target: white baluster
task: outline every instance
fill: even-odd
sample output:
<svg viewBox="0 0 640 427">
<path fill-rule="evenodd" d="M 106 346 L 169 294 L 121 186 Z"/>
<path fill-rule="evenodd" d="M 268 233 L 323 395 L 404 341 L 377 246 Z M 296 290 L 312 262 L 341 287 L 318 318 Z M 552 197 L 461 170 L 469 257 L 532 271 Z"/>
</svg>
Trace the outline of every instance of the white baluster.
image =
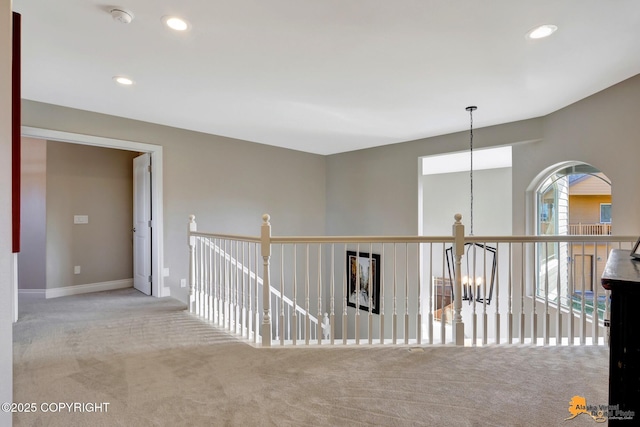
<svg viewBox="0 0 640 427">
<path fill-rule="evenodd" d="M 537 301 L 537 293 L 539 289 L 540 285 L 539 280 L 538 273 L 536 268 L 532 268 L 534 296 L 532 299 L 531 328 L 531 335 L 532 345 L 537 345 L 537 328 L 538 324 L 537 322 L 538 318 L 536 309 Z M 536 266 L 536 261 L 539 257 L 538 250 L 539 244 L 533 243 L 533 256 L 531 260 L 531 266 Z"/>
<path fill-rule="evenodd" d="M 242 318 L 243 336 L 249 339 L 248 330 L 248 324 L 249 322 L 247 306 L 248 306 L 248 298 L 249 288 L 248 283 L 250 275 L 250 270 L 246 262 L 246 250 L 248 250 L 249 242 L 243 242 L 242 245 L 242 287 Z M 245 276 L 244 272 L 246 267 L 247 272 Z"/>
<path fill-rule="evenodd" d="M 581 298 L 581 308 L 580 325 L 581 323 L 580 332 L 580 345 L 584 346 L 586 343 L 586 289 L 585 264 L 586 266 L 585 257 L 585 244 L 583 241 L 581 245 L 582 259 Z"/>
<path fill-rule="evenodd" d="M 330 326 L 330 344 L 333 346 L 335 343 L 334 337 L 335 327 L 335 244 L 331 243 L 331 266 L 330 285 L 331 289 L 330 294 L 330 316 L 329 320 Z"/>
<path fill-rule="evenodd" d="M 496 263 L 495 278 L 495 297 L 492 296 L 492 298 L 495 302 L 495 343 L 500 345 L 501 331 L 500 317 L 499 306 L 499 297 L 500 283 L 499 279 L 500 275 L 500 270 L 499 243 L 496 243 L 496 251 L 494 255 L 494 259 Z M 492 272 L 492 277 L 494 277 L 493 274 Z"/>
<path fill-rule="evenodd" d="M 521 251 L 521 270 L 520 293 L 520 331 L 519 337 L 520 339 L 520 344 L 523 344 L 525 339 L 525 311 L 524 307 L 525 295 L 525 257 L 526 247 L 524 243 L 520 243 Z"/>
<path fill-rule="evenodd" d="M 261 250 L 263 261 L 263 311 L 262 334 L 262 346 L 267 347 L 271 347 L 271 327 L 270 304 L 271 299 L 270 284 L 270 268 L 271 244 L 271 226 L 269 222 L 270 218 L 269 214 L 264 214 L 262 218 L 263 220 L 261 231 Z"/>
<path fill-rule="evenodd" d="M 444 311 L 445 303 L 445 290 L 446 286 L 445 281 L 445 268 L 446 248 L 444 244 L 442 244 L 442 273 L 440 295 L 440 343 L 445 345 L 446 341 L 446 337 L 445 320 L 443 315 Z M 449 283 L 452 288 L 452 293 L 454 290 L 454 283 Z M 456 293 L 453 298 L 461 298 L 462 296 L 455 297 Z M 436 288 L 433 290 L 437 289 L 437 282 L 435 282 Z M 455 276 L 453 279 L 455 283 Z M 436 304 L 437 302 L 437 296 L 436 298 Z M 456 338 L 452 338 L 452 342 L 453 340 Z"/>
<path fill-rule="evenodd" d="M 464 226 L 461 221 L 462 215 L 457 213 L 454 217 L 455 221 L 453 228 L 453 232 L 455 239 L 455 260 L 456 266 L 455 273 L 455 289 L 454 294 L 458 296 L 454 299 L 454 310 L 453 331 L 454 343 L 457 345 L 464 345 L 464 325 L 461 314 L 462 304 L 462 283 L 461 260 L 464 253 Z"/>
<path fill-rule="evenodd" d="M 507 315 L 507 343 L 512 345 L 513 341 L 513 304 L 512 300 L 513 296 L 513 280 L 512 257 L 513 248 L 511 242 L 509 242 L 508 247 L 508 257 L 509 261 L 508 266 L 508 288 L 507 290 L 508 294 L 507 298 L 508 302 Z"/>
<path fill-rule="evenodd" d="M 408 286 L 409 266 L 409 248 L 408 243 L 405 243 L 405 287 L 404 291 L 405 297 L 405 306 L 404 329 L 404 343 L 406 346 L 409 342 L 409 298 L 408 294 L 409 290 Z"/>
<path fill-rule="evenodd" d="M 203 251 L 202 249 L 203 245 L 202 238 L 198 237 L 196 246 L 197 264 L 196 294 L 198 303 L 197 302 L 196 314 L 201 317 L 203 316 Z"/>
<path fill-rule="evenodd" d="M 397 244 L 394 242 L 393 247 L 394 254 L 393 255 L 393 303 L 392 326 L 392 341 L 393 345 L 397 345 Z"/>
<path fill-rule="evenodd" d="M 236 271 L 235 292 L 235 328 L 236 334 L 242 334 L 241 323 L 241 291 L 243 274 L 243 270 L 239 266 L 241 257 L 240 254 L 240 250 L 241 242 L 236 240 L 236 256 L 235 258 L 236 262 L 235 273 Z"/>
<path fill-rule="evenodd" d="M 291 315 L 292 310 L 295 311 L 295 306 L 292 307 L 287 305 L 286 307 L 285 305 L 286 319 L 286 323 L 287 321 L 286 327 L 287 339 L 291 341 Z"/>
<path fill-rule="evenodd" d="M 600 284 L 592 279 L 593 297 L 592 331 L 592 335 L 593 345 L 599 345 L 599 309 L 599 303 L 598 293 Z M 594 272 L 594 277 L 601 277 L 598 271 L 598 244 L 594 241 L 594 256 L 593 254 L 594 266 L 593 270 Z"/>
<path fill-rule="evenodd" d="M 433 295 L 434 291 L 433 268 L 433 242 L 429 242 L 429 273 L 427 277 L 430 278 L 429 282 L 430 284 L 428 306 L 428 325 L 429 345 L 433 344 L 434 340 L 433 333 L 434 335 L 433 326 Z M 444 268 L 442 274 L 444 279 Z"/>
<path fill-rule="evenodd" d="M 557 278 L 556 283 L 557 302 L 556 315 L 556 344 L 561 345 L 563 340 L 562 325 L 562 312 L 561 308 L 562 304 L 561 283 L 561 268 L 560 257 L 561 259 L 560 250 L 560 242 L 557 242 L 557 248 L 556 252 L 558 259 L 558 264 L 556 278 Z"/>
<path fill-rule="evenodd" d="M 213 285 L 214 281 L 213 272 L 213 259 L 212 239 L 208 237 L 207 242 L 207 291 L 208 297 L 207 301 L 208 305 L 207 310 L 207 318 L 211 323 L 213 320 Z"/>
<path fill-rule="evenodd" d="M 322 277 L 321 273 L 322 269 L 322 259 L 321 255 L 322 251 L 322 244 L 318 244 L 318 265 L 317 288 L 317 296 L 318 300 L 317 305 L 317 341 L 319 345 L 322 344 L 323 326 L 321 322 L 322 316 Z"/>
<path fill-rule="evenodd" d="M 342 331 L 343 345 L 347 345 L 348 317 L 348 304 L 349 290 L 347 287 L 347 274 L 349 274 L 347 266 L 345 265 L 343 277 L 343 291 L 342 295 L 344 295 L 343 313 L 342 324 Z M 345 253 L 348 246 L 345 243 Z"/>
<path fill-rule="evenodd" d="M 417 304 L 418 302 L 417 313 L 416 336 L 418 345 L 422 345 L 422 306 L 421 283 L 421 272 L 420 268 L 421 262 L 421 244 L 417 242 L 417 267 L 416 271 L 417 277 Z"/>
<path fill-rule="evenodd" d="M 292 316 L 293 316 L 292 324 L 293 328 L 292 333 L 293 345 L 296 346 L 299 332 L 298 324 L 298 320 L 297 307 L 298 307 L 297 300 L 297 246 L 295 243 L 293 246 L 293 307 L 294 307 Z"/>
<path fill-rule="evenodd" d="M 227 330 L 231 331 L 232 321 L 232 290 L 233 272 L 231 256 L 232 252 L 232 241 L 225 240 L 225 273 L 226 278 L 225 283 L 225 326 Z"/>
<path fill-rule="evenodd" d="M 379 304 L 380 308 L 379 312 L 380 322 L 379 328 L 380 332 L 380 344 L 384 344 L 385 336 L 385 330 L 384 326 L 385 316 L 384 311 L 385 313 L 385 267 L 384 269 L 385 261 L 385 246 L 383 242 L 381 245 L 381 264 L 379 267 L 381 272 L 380 277 L 380 299 Z"/>
<path fill-rule="evenodd" d="M 476 346 L 478 337 L 477 335 L 478 321 L 477 311 L 477 307 L 480 291 L 479 287 L 477 283 L 477 260 L 476 255 L 477 249 L 475 243 L 472 247 L 472 253 L 473 258 L 472 265 L 472 273 L 470 276 L 470 282 L 471 293 L 473 296 L 473 303 L 472 326 L 472 346 Z"/>
<path fill-rule="evenodd" d="M 483 275 L 482 292 L 483 314 L 483 336 L 482 343 L 485 347 L 488 343 L 487 334 L 488 336 L 488 326 L 487 303 L 487 288 L 486 290 L 487 282 L 487 264 L 486 260 L 487 256 L 487 242 L 483 242 Z"/>
<path fill-rule="evenodd" d="M 548 346 L 550 342 L 550 327 L 549 298 L 549 271 L 548 266 L 549 262 L 548 253 L 548 248 L 549 242 L 544 242 L 545 254 L 545 280 L 544 287 L 545 285 L 544 310 L 545 310 L 544 317 L 544 345 Z"/>
<path fill-rule="evenodd" d="M 196 240 L 196 247 L 195 251 L 196 255 L 196 280 L 195 284 L 196 304 L 196 313 L 199 317 L 201 314 L 201 300 L 202 302 L 201 287 L 202 284 L 201 279 L 201 265 L 202 267 L 201 258 L 201 239 L 198 237 Z"/>
<path fill-rule="evenodd" d="M 195 236 L 190 235 L 193 232 L 197 232 L 197 225 L 195 219 L 195 215 L 189 215 L 188 233 L 189 237 L 188 241 L 190 249 L 190 263 L 189 306 L 189 311 L 194 314 L 195 310 L 195 273 L 196 275 L 195 268 L 196 268 L 195 263 L 196 262 L 195 255 L 195 250 L 196 240 Z"/>
<path fill-rule="evenodd" d="M 258 282 L 259 280 L 258 271 L 260 271 L 260 252 L 259 252 L 261 245 L 255 244 L 254 246 L 255 254 L 254 259 L 256 264 L 254 270 L 256 273 L 256 285 L 254 290 L 255 294 L 253 301 L 254 301 L 253 305 L 256 311 L 256 318 L 253 320 L 254 324 L 253 342 L 256 343 L 258 342 L 258 335 L 260 335 L 260 307 L 258 307 Z"/>
<path fill-rule="evenodd" d="M 310 321 L 309 317 L 310 307 L 310 295 L 309 297 L 310 289 L 310 285 L 309 252 L 309 245 L 307 242 L 306 247 L 306 252 L 305 284 L 305 314 L 304 318 L 305 324 L 305 345 L 309 345 L 310 337 Z"/>
<path fill-rule="evenodd" d="M 221 259 L 220 261 L 221 271 L 220 294 L 221 292 L 220 307 L 220 323 L 219 323 L 222 328 L 226 328 L 226 319 L 227 311 L 226 307 L 227 301 L 227 276 L 228 272 L 227 263 L 227 243 L 226 239 L 221 241 Z"/>
<path fill-rule="evenodd" d="M 568 345 L 574 345 L 575 329 L 575 320 L 574 311 L 573 296 L 575 289 L 575 265 L 574 246 L 572 242 L 569 246 L 570 247 L 569 252 L 571 255 L 571 261 L 569 267 L 569 275 L 567 295 L 568 303 L 569 307 L 568 326 Z"/>
<path fill-rule="evenodd" d="M 283 296 L 285 295 L 284 290 L 284 244 L 281 244 L 280 263 L 280 292 L 279 323 L 280 345 L 284 346 L 285 335 L 284 330 L 285 325 L 284 310 L 284 300 Z"/>
<path fill-rule="evenodd" d="M 247 321 L 247 338 L 251 339 L 252 334 L 253 330 L 253 318 L 252 287 L 252 278 L 251 247 L 251 243 L 247 243 L 247 257 L 248 277 L 247 302 L 248 306 Z M 257 287 L 257 280 L 256 281 L 256 289 Z M 257 278 L 257 273 L 255 277 Z"/>
<path fill-rule="evenodd" d="M 321 324 L 323 336 L 325 340 L 326 340 L 330 339 L 331 329 L 330 321 L 328 315 L 328 313 L 324 313 L 324 317 L 322 318 L 322 322 Z"/>
<path fill-rule="evenodd" d="M 356 252 L 356 284 L 355 315 L 355 342 L 358 346 L 360 342 L 360 287 L 361 274 L 362 274 L 359 261 L 360 255 L 360 245 L 358 242 Z"/>
<path fill-rule="evenodd" d="M 374 273 L 373 262 L 373 245 L 374 244 L 370 243 L 369 248 L 369 261 L 368 284 L 367 294 L 368 296 L 368 332 L 367 330 L 368 338 L 368 342 L 370 346 L 373 342 L 373 318 L 372 311 L 374 299 L 373 284 Z M 376 268 L 380 268 L 377 265 Z"/>
<path fill-rule="evenodd" d="M 223 243 L 222 239 L 218 239 L 218 243 L 217 250 L 218 248 L 217 265 L 217 282 L 216 289 L 218 300 L 216 309 L 217 311 L 217 322 L 218 326 L 221 326 L 223 321 L 223 314 L 222 310 L 223 300 L 223 290 L 224 276 L 223 253 Z"/>
</svg>

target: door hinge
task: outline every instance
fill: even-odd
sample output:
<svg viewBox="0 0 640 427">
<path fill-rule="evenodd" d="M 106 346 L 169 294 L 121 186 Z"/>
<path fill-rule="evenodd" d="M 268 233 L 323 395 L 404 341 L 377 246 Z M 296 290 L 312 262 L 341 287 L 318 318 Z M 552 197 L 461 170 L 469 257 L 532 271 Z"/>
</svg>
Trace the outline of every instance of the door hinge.
<svg viewBox="0 0 640 427">
<path fill-rule="evenodd" d="M 151 284 L 152 280 L 152 275 L 149 275 L 148 278 L 148 282 L 150 282 Z"/>
<path fill-rule="evenodd" d="M 152 171 L 151 166 L 152 165 L 148 165 L 147 168 L 148 172 L 151 172 Z"/>
<path fill-rule="evenodd" d="M 148 227 L 152 228 L 153 226 L 152 220 L 149 220 L 148 223 Z"/>
</svg>

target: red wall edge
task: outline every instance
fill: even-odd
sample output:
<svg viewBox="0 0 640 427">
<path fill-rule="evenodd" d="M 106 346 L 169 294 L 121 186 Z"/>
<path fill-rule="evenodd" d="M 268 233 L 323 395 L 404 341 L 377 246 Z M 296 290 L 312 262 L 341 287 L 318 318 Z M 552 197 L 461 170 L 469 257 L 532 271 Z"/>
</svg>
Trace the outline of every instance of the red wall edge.
<svg viewBox="0 0 640 427">
<path fill-rule="evenodd" d="M 21 135 L 21 15 L 17 13 L 13 12 L 12 80 L 12 216 L 13 220 L 12 225 L 12 244 L 13 252 L 16 253 L 20 251 L 20 212 L 21 166 L 21 145 L 20 141 Z"/>
</svg>

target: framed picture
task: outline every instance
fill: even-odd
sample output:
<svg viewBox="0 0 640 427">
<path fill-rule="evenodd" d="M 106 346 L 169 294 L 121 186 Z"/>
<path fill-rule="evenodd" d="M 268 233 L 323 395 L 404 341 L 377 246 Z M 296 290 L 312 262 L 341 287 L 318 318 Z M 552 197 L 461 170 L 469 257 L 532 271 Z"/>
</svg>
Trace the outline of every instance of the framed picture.
<svg viewBox="0 0 640 427">
<path fill-rule="evenodd" d="M 379 314 L 380 308 L 379 298 L 380 294 L 380 254 L 371 254 L 363 252 L 347 251 L 346 261 L 347 281 L 347 305 L 356 308 L 366 311 L 371 310 L 372 313 Z"/>
<path fill-rule="evenodd" d="M 631 250 L 631 256 L 636 259 L 640 259 L 640 236 L 638 239 Z"/>
</svg>

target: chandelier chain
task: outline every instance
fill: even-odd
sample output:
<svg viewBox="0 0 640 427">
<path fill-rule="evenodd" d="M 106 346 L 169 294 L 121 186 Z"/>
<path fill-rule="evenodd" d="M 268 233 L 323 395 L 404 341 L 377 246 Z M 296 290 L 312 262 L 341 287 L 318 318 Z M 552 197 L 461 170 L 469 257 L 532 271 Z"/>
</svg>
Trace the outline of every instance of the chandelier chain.
<svg viewBox="0 0 640 427">
<path fill-rule="evenodd" d="M 474 222 L 473 211 L 474 199 L 473 176 L 473 115 L 473 111 L 478 108 L 475 106 L 466 107 L 466 111 L 469 111 L 470 117 L 470 235 L 473 236 L 473 226 Z"/>
</svg>

